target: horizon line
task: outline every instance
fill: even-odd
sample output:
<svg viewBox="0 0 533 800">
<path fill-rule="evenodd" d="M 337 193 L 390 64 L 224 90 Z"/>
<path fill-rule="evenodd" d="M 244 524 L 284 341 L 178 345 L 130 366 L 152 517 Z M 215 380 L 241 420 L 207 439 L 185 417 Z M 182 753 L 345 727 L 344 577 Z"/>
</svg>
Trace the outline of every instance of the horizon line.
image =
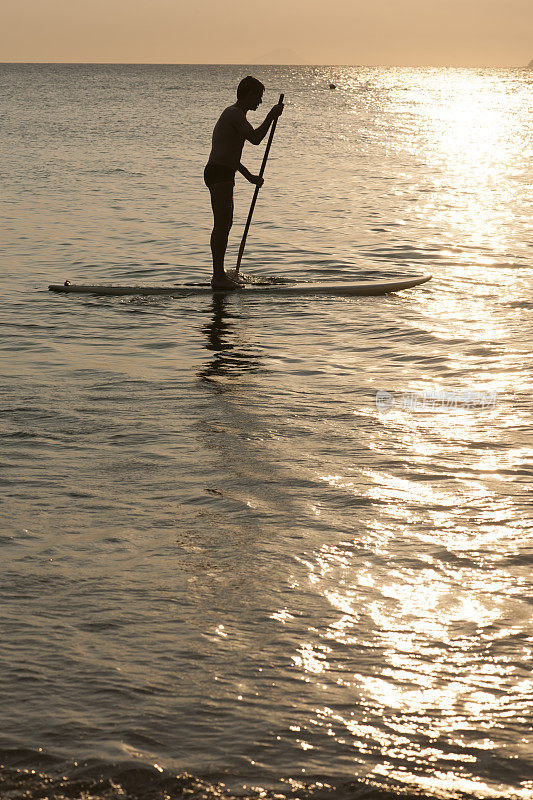
<svg viewBox="0 0 533 800">
<path fill-rule="evenodd" d="M 529 65 L 513 65 L 501 66 L 473 64 L 452 65 L 448 64 L 385 64 L 376 63 L 368 64 L 353 64 L 337 62 L 277 62 L 279 63 L 246 61 L 236 62 L 186 62 L 102 61 L 32 61 L 18 60 L 16 61 L 0 61 L 0 66 L 15 65 L 77 66 L 81 65 L 92 66 L 261 66 L 284 67 L 325 67 L 396 68 L 447 69 L 528 69 Z"/>
</svg>

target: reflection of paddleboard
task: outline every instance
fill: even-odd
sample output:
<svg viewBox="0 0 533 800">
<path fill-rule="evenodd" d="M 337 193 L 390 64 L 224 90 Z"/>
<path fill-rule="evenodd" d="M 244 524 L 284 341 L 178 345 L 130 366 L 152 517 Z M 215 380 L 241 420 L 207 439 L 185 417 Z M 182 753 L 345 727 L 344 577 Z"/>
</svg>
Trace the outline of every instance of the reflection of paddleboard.
<svg viewBox="0 0 533 800">
<path fill-rule="evenodd" d="M 420 275 L 414 277 L 383 281 L 349 282 L 271 283 L 245 284 L 234 290 L 212 289 L 209 284 L 187 284 L 172 286 L 133 286 L 72 284 L 68 282 L 49 286 L 49 290 L 56 292 L 87 294 L 105 296 L 133 295 L 142 296 L 156 295 L 178 297 L 200 294 L 266 295 L 303 296 L 319 295 L 330 296 L 380 295 L 414 287 L 430 280 L 432 275 Z"/>
</svg>

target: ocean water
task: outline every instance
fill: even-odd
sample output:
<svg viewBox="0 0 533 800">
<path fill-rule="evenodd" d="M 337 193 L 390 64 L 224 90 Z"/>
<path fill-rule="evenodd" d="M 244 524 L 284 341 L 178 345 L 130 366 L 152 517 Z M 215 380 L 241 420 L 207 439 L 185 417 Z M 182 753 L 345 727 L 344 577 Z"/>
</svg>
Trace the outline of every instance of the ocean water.
<svg viewBox="0 0 533 800">
<path fill-rule="evenodd" d="M 183 796 L 301 798 L 533 798 L 532 729 L 532 499 L 533 77 L 529 71 L 231 66 L 2 65 L 0 87 L 2 208 L 1 291 L 0 790 L 1 798 L 175 798 Z M 199 297 L 167 298 L 56 296 L 46 290 L 51 282 L 168 283 L 209 277 L 210 207 L 202 177 L 214 121 L 248 71 L 266 83 L 264 107 L 249 117 L 257 124 L 283 91 L 287 106 L 278 126 L 242 266 L 247 274 L 296 280 L 338 280 L 432 273 L 433 281 L 410 291 L 378 298 Z M 233 264 L 253 188 L 237 177 L 236 217 L 226 266 Z M 247 145 L 242 162 L 257 170 L 264 149 Z"/>
</svg>

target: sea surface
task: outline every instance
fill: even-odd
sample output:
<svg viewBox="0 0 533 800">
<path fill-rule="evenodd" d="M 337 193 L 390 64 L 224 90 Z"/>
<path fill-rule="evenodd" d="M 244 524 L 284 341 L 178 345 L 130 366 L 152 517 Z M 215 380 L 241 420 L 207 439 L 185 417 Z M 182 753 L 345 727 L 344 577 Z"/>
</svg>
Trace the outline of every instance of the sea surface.
<svg viewBox="0 0 533 800">
<path fill-rule="evenodd" d="M 345 67 L 36 65 L 0 65 L 1 273 L 0 798 L 217 798 L 354 798 L 533 798 L 532 621 L 533 72 Z M 419 288 L 384 297 L 199 296 L 180 298 L 61 296 L 47 292 L 49 282 L 166 283 L 209 280 L 211 211 L 202 176 L 214 123 L 247 72 L 266 83 L 264 105 L 249 117 L 257 125 L 282 91 L 286 96 L 244 256 L 243 271 L 257 278 L 345 281 L 431 273 L 434 279 Z M 254 187 L 237 176 L 235 221 L 226 266 L 233 264 Z M 245 147 L 243 163 L 258 172 L 265 144 Z"/>
</svg>

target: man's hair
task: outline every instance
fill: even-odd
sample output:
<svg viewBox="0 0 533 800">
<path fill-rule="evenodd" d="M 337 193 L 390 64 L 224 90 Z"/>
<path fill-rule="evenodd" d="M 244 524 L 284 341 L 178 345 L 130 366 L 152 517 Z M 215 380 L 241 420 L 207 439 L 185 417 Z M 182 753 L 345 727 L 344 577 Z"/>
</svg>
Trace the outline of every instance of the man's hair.
<svg viewBox="0 0 533 800">
<path fill-rule="evenodd" d="M 240 81 L 237 90 L 237 99 L 241 99 L 247 94 L 252 91 L 264 91 L 265 87 L 259 80 L 251 76 L 247 76 Z"/>
</svg>

